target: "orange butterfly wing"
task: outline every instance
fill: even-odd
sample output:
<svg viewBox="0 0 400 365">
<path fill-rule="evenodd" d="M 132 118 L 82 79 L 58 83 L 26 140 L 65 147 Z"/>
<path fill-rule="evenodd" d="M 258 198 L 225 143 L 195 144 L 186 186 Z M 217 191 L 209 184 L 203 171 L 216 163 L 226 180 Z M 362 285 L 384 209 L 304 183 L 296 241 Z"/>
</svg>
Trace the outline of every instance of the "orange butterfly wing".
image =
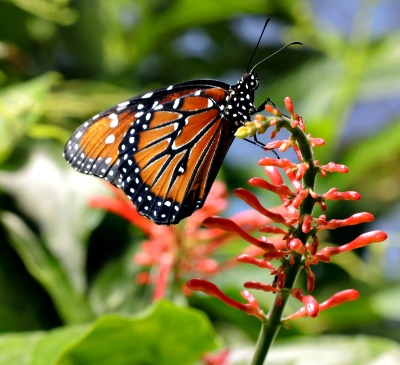
<svg viewBox="0 0 400 365">
<path fill-rule="evenodd" d="M 123 190 L 134 203 L 138 211 L 159 224 L 176 224 L 202 206 L 227 152 L 234 138 L 234 129 L 231 122 L 223 117 L 221 104 L 226 100 L 228 85 L 217 81 L 206 80 L 200 85 L 194 82 L 188 82 L 157 90 L 119 104 L 87 121 L 76 130 L 65 147 L 64 155 L 67 161 L 78 171 L 104 178 Z"/>
</svg>

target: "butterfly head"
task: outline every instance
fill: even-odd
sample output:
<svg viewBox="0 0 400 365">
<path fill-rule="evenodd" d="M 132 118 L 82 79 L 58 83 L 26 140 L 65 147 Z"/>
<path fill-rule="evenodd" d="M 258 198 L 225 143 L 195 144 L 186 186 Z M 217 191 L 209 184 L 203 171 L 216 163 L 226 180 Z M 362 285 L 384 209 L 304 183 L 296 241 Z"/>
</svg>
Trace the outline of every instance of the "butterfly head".
<svg viewBox="0 0 400 365">
<path fill-rule="evenodd" d="M 249 72 L 244 74 L 240 80 L 234 85 L 230 87 L 227 98 L 227 105 L 225 109 L 225 114 L 228 119 L 233 121 L 235 126 L 239 126 L 250 120 L 250 116 L 255 112 L 254 99 L 255 90 L 259 87 L 259 81 L 257 77 L 253 72 Z"/>
</svg>

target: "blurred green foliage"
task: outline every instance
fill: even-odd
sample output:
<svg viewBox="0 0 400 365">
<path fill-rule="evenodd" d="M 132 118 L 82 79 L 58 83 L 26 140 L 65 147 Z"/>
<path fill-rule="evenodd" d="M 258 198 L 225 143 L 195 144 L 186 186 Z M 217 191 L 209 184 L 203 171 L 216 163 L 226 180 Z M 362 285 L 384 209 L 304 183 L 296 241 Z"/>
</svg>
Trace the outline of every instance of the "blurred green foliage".
<svg viewBox="0 0 400 365">
<path fill-rule="evenodd" d="M 398 361 L 399 347 L 381 337 L 399 341 L 400 311 L 397 304 L 400 290 L 399 198 L 400 194 L 400 31 L 397 23 L 390 20 L 400 11 L 397 1 L 326 1 L 204 0 L 196 2 L 185 0 L 89 0 L 0 0 L 0 250 L 0 333 L 0 364 L 72 364 L 75 355 L 82 364 L 100 363 L 92 346 L 100 346 L 105 353 L 113 353 L 113 343 L 119 343 L 121 356 L 106 364 L 172 363 L 168 349 L 160 348 L 160 342 L 175 343 L 185 340 L 180 364 L 191 364 L 204 351 L 214 349 L 216 342 L 208 321 L 192 309 L 182 310 L 168 303 L 161 304 L 163 320 L 144 313 L 141 326 L 153 328 L 168 319 L 170 327 L 152 340 L 143 339 L 143 355 L 129 359 L 121 348 L 137 341 L 138 333 L 105 316 L 109 311 L 131 316 L 149 305 L 146 294 L 133 282 L 137 270 L 131 259 L 143 236 L 120 219 L 89 208 L 86 203 L 89 196 L 108 191 L 97 179 L 78 175 L 61 159 L 63 145 L 75 128 L 92 115 L 134 95 L 160 86 L 196 78 L 214 78 L 233 83 L 243 74 L 265 19 L 270 16 L 272 20 L 256 55 L 256 62 L 291 40 L 303 41 L 304 47 L 291 47 L 258 67 L 260 85 L 257 96 L 258 103 L 268 97 L 278 104 L 287 94 L 293 98 L 297 110 L 306 120 L 309 134 L 327 139 L 326 146 L 317 150 L 320 163 L 336 161 L 350 166 L 349 176 L 330 176 L 318 183 L 319 192 L 334 186 L 342 190 L 357 190 L 364 196 L 361 202 L 336 204 L 329 207 L 328 214 L 333 217 L 345 217 L 357 211 L 370 211 L 380 219 L 376 225 L 390 233 L 388 241 L 365 250 L 359 256 L 351 254 L 317 270 L 317 297 L 326 298 L 336 291 L 353 287 L 361 291 L 361 300 L 320 314 L 318 318 L 294 321 L 292 329 L 281 333 L 289 347 L 291 335 L 301 336 L 311 349 L 314 340 L 306 336 L 328 334 L 382 336 L 369 338 L 368 346 L 377 349 L 353 361 L 365 363 L 389 352 Z M 258 332 L 257 322 L 211 299 L 194 296 L 190 301 L 192 305 L 203 309 L 212 319 L 216 332 L 237 350 L 255 340 Z M 247 178 L 261 174 L 253 145 L 242 145 L 240 150 L 233 147 L 221 172 L 230 187 L 245 186 Z M 247 267 L 219 277 L 219 285 L 235 297 L 249 272 Z M 360 233 L 359 228 L 339 230 L 324 238 L 326 242 L 346 243 Z M 157 348 L 161 357 L 151 358 L 152 348 Z M 185 333 L 185 324 L 190 324 L 193 336 Z M 349 337 L 341 336 L 339 342 L 344 345 Z M 107 320 L 112 329 L 101 327 Z M 24 358 L 25 349 L 33 356 Z"/>
</svg>

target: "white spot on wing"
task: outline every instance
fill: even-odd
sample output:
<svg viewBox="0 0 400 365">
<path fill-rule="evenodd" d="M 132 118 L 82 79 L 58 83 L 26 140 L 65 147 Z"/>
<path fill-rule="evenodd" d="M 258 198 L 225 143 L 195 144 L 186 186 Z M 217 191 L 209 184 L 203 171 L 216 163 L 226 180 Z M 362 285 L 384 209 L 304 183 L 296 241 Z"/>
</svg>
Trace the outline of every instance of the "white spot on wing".
<svg viewBox="0 0 400 365">
<path fill-rule="evenodd" d="M 129 101 L 126 101 L 118 104 L 116 109 L 117 111 L 121 111 L 125 109 L 129 104 Z"/>
<path fill-rule="evenodd" d="M 119 125 L 117 124 L 119 123 L 117 114 L 113 113 L 109 115 L 109 119 L 111 119 L 110 128 L 114 128 Z"/>
<path fill-rule="evenodd" d="M 139 118 L 144 114 L 141 110 L 139 113 L 138 111 L 135 115 L 136 118 Z"/>
<path fill-rule="evenodd" d="M 110 134 L 105 140 L 105 143 L 108 144 L 112 144 L 115 140 L 115 136 L 114 134 Z"/>
<path fill-rule="evenodd" d="M 180 101 L 180 99 L 177 99 L 174 101 L 173 108 L 174 109 L 178 108 Z"/>
</svg>

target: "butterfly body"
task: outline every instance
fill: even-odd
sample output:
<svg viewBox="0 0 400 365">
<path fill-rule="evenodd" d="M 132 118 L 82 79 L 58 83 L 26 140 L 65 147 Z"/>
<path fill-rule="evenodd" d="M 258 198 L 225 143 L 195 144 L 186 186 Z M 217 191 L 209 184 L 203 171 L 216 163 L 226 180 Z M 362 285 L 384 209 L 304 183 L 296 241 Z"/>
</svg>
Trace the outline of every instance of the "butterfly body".
<svg viewBox="0 0 400 365">
<path fill-rule="evenodd" d="M 86 174 L 92 174 L 109 181 L 122 190 L 134 203 L 138 211 L 158 224 L 175 224 L 202 207 L 227 152 L 234 139 L 234 134 L 238 127 L 244 124 L 256 110 L 254 106 L 254 92 L 258 85 L 258 80 L 253 71 L 245 74 L 236 84 L 231 86 L 223 82 L 212 80 L 194 80 L 173 85 L 140 95 L 119 104 L 95 116 L 80 126 L 74 133 L 65 146 L 64 157 L 76 170 Z"/>
</svg>

